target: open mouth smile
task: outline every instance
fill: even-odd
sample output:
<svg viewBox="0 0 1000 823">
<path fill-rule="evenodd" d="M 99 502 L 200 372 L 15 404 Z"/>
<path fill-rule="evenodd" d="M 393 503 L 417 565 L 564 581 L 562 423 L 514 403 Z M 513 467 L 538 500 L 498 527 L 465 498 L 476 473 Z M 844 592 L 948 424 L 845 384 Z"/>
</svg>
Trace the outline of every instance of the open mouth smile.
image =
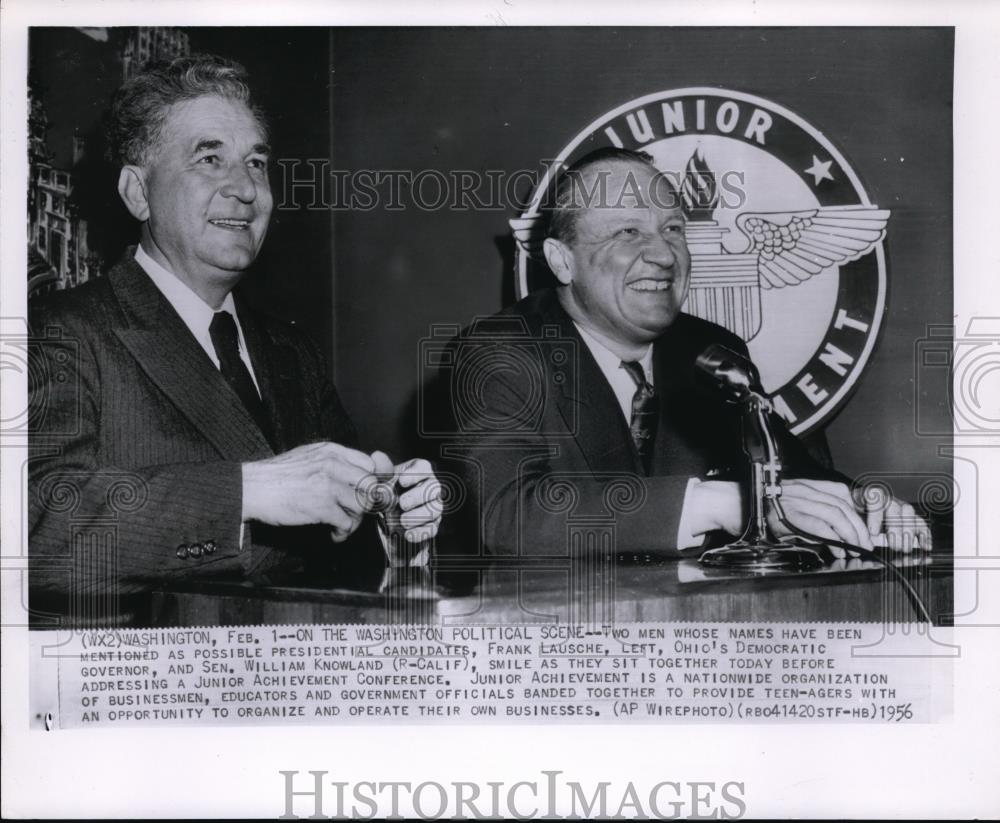
<svg viewBox="0 0 1000 823">
<path fill-rule="evenodd" d="M 629 289 L 642 292 L 658 292 L 667 290 L 672 286 L 672 281 L 650 278 L 643 278 L 626 284 Z"/>
<path fill-rule="evenodd" d="M 245 231 L 249 230 L 251 221 L 249 220 L 226 218 L 219 218 L 208 220 L 211 224 L 217 227 L 229 230 L 238 231 Z"/>
</svg>

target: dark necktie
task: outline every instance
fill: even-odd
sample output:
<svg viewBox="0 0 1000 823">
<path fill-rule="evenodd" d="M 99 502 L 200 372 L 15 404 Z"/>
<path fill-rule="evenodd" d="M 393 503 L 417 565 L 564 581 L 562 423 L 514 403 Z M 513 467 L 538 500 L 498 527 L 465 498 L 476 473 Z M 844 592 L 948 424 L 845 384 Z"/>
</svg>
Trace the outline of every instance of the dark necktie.
<svg viewBox="0 0 1000 823">
<path fill-rule="evenodd" d="M 216 312 L 210 325 L 210 335 L 220 363 L 220 371 L 227 382 L 239 397 L 267 440 L 271 440 L 270 425 L 261 400 L 249 371 L 239 354 L 238 332 L 234 318 L 228 311 Z"/>
<path fill-rule="evenodd" d="M 638 362 L 623 362 L 620 366 L 625 369 L 636 384 L 637 388 L 632 400 L 632 411 L 630 423 L 630 430 L 632 438 L 642 462 L 646 476 L 650 475 L 659 414 L 659 401 L 652 386 L 648 383 L 642 365 Z"/>
</svg>

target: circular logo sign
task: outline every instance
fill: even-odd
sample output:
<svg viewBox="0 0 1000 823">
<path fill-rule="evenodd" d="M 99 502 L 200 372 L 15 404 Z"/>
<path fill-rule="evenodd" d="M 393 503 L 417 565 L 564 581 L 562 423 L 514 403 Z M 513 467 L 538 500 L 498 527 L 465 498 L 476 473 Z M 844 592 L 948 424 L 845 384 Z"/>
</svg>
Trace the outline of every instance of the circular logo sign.
<svg viewBox="0 0 1000 823">
<path fill-rule="evenodd" d="M 551 279 L 541 251 L 544 209 L 550 199 L 555 172 L 598 147 L 609 146 L 645 151 L 676 186 L 687 218 L 686 236 L 692 262 L 689 294 L 683 310 L 731 330 L 746 342 L 766 390 L 793 433 L 802 434 L 822 424 L 843 403 L 865 367 L 875 344 L 885 308 L 887 281 L 883 242 L 890 211 L 874 206 L 842 153 L 818 130 L 790 110 L 754 95 L 714 88 L 687 88 L 658 92 L 624 104 L 589 124 L 562 150 L 536 188 L 527 211 L 510 223 L 518 243 L 517 286 L 519 298 Z"/>
</svg>

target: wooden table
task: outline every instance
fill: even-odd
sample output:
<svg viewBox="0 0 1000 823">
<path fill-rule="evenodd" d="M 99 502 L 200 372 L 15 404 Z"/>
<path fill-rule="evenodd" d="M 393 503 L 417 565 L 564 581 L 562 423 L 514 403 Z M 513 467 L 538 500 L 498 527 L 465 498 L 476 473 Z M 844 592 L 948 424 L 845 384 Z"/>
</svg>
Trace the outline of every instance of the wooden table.
<svg viewBox="0 0 1000 823">
<path fill-rule="evenodd" d="M 908 622 L 916 616 L 899 583 L 876 561 L 837 561 L 816 571 L 755 576 L 704 569 L 695 559 L 671 560 L 640 556 L 609 562 L 571 562 L 565 557 L 536 558 L 442 559 L 431 568 L 390 570 L 378 591 L 360 591 L 286 583 L 262 586 L 242 581 L 201 582 L 154 593 L 149 621 L 153 625 L 211 625 L 361 623 L 486 624 L 580 622 L 597 625 L 641 621 L 731 621 L 783 622 L 794 621 Z M 937 625 L 949 625 L 952 613 L 952 552 L 936 550 L 934 554 L 899 555 L 894 559 L 920 595 Z"/>
</svg>

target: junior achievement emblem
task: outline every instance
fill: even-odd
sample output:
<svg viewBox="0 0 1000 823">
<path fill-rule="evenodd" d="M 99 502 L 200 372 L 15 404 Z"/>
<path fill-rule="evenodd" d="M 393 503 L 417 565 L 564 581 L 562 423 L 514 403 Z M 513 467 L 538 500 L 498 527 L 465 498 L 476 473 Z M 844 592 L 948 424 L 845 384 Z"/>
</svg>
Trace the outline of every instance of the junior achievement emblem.
<svg viewBox="0 0 1000 823">
<path fill-rule="evenodd" d="M 684 311 L 728 328 L 746 341 L 774 405 L 795 433 L 804 433 L 820 425 L 844 402 L 863 370 L 875 344 L 885 306 L 887 278 L 883 242 L 890 212 L 872 204 L 858 177 L 841 152 L 820 131 L 790 110 L 750 94 L 711 88 L 690 88 L 659 92 L 624 104 L 585 127 L 557 156 L 549 173 L 541 180 L 525 213 L 510 222 L 518 243 L 517 286 L 521 297 L 549 276 L 541 251 L 540 217 L 553 183 L 553 171 L 604 144 L 645 151 L 676 185 L 687 220 L 686 236 L 692 259 L 691 285 Z"/>
</svg>

